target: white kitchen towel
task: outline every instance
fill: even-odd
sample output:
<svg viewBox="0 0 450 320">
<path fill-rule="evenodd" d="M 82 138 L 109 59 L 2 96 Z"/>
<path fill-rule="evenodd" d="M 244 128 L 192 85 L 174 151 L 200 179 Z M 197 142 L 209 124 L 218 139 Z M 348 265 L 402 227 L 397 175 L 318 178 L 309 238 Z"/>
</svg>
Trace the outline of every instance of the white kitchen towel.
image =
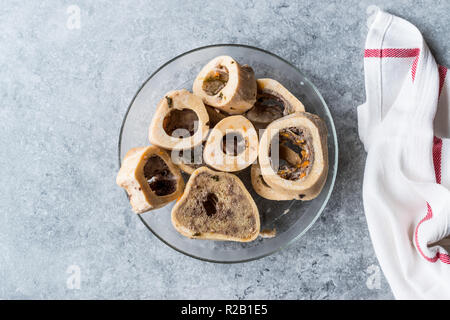
<svg viewBox="0 0 450 320">
<path fill-rule="evenodd" d="M 450 141 L 449 82 L 445 80 L 447 69 L 437 65 L 419 30 L 408 21 L 379 10 L 370 28 L 365 45 L 364 59 L 366 102 L 358 107 L 358 124 L 360 137 L 368 154 L 365 167 L 363 189 L 363 202 L 370 234 L 378 260 L 396 298 L 401 299 L 450 299 L 450 256 L 445 248 L 437 242 L 450 235 Z"/>
</svg>

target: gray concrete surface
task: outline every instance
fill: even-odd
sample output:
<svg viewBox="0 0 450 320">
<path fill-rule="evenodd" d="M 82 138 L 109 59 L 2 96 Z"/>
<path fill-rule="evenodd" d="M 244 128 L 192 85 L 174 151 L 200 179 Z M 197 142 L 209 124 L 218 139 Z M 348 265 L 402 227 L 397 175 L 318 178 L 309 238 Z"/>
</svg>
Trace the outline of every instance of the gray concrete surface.
<svg viewBox="0 0 450 320">
<path fill-rule="evenodd" d="M 366 9 L 371 3 L 410 20 L 421 29 L 440 63 L 450 65 L 448 33 L 450 5 L 449 1 L 227 1 L 73 1 L 4 1 L 0 9 L 0 169 L 0 299 L 150 298 L 305 299 L 389 299 L 394 298 L 380 270 L 370 240 L 362 207 L 361 188 L 365 154 L 357 135 L 356 106 L 364 101 L 362 52 L 366 31 Z M 299 67 L 320 89 L 334 116 L 340 142 L 340 167 L 336 188 L 327 208 L 313 228 L 300 240 L 285 250 L 266 258 L 245 264 L 225 265 L 206 263 L 186 257 L 163 244 L 147 230 L 130 210 L 123 192 L 114 183 L 117 170 L 117 144 L 121 122 L 129 102 L 143 81 L 159 66 L 169 59 L 187 50 L 214 43 L 239 43 L 252 45 L 274 52 Z M 71 29 L 72 4 L 80 8 L 80 28 Z M 79 270 L 80 276 L 79 290 L 75 280 Z"/>
</svg>

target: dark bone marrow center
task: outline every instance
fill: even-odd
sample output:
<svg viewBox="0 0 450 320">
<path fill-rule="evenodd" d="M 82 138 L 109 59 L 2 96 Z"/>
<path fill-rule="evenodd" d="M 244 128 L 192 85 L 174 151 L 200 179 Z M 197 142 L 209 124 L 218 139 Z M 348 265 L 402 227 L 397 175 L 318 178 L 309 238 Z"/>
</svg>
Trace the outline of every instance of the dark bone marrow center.
<svg viewBox="0 0 450 320">
<path fill-rule="evenodd" d="M 288 104 L 285 100 L 278 96 L 274 94 L 267 92 L 258 92 L 257 99 L 253 107 L 247 112 L 246 117 L 251 121 L 257 123 L 269 123 L 273 121 L 282 117 L 286 114 Z"/>
<path fill-rule="evenodd" d="M 247 147 L 247 142 L 239 132 L 232 132 L 224 135 L 222 139 L 222 149 L 223 153 L 234 156 L 236 156 L 243 152 L 244 152 Z"/>
<path fill-rule="evenodd" d="M 166 116 L 163 121 L 163 127 L 166 133 L 170 136 L 175 136 L 181 138 L 194 135 L 198 125 L 198 116 L 193 110 L 189 109 L 172 109 Z"/>
<path fill-rule="evenodd" d="M 158 156 L 152 155 L 148 160 L 144 167 L 144 175 L 151 190 L 158 196 L 163 196 L 171 194 L 176 191 L 176 178 L 171 171 L 163 159 Z"/>
<path fill-rule="evenodd" d="M 206 94 L 213 96 L 219 93 L 226 85 L 229 79 L 229 71 L 225 66 L 219 65 L 217 67 L 210 71 L 203 81 L 203 85 L 202 87 Z"/>
<path fill-rule="evenodd" d="M 217 211 L 216 205 L 217 207 L 218 200 L 217 196 L 213 193 L 208 193 L 206 197 L 206 200 L 202 203 L 207 215 L 210 216 L 214 215 Z"/>
<path fill-rule="evenodd" d="M 314 159 L 314 153 L 311 141 L 312 139 L 310 135 L 305 129 L 297 127 L 291 127 L 280 130 L 278 137 L 280 146 L 284 146 L 296 154 L 295 160 L 291 157 L 286 157 L 280 149 L 278 155 L 280 156 L 278 168 L 274 168 L 280 177 L 287 180 L 299 180 L 305 178 L 311 170 Z M 273 166 L 274 164 L 273 158 L 271 159 Z"/>
</svg>

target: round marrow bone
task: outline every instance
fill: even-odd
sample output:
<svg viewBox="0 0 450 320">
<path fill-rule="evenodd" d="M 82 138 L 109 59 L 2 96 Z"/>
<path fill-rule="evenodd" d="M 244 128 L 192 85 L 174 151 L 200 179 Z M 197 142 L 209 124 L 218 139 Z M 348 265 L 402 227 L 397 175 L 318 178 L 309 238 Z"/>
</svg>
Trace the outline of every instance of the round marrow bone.
<svg viewBox="0 0 450 320">
<path fill-rule="evenodd" d="M 244 169 L 253 163 L 257 159 L 258 153 L 258 138 L 257 133 L 250 121 L 241 115 L 236 115 L 222 119 L 213 129 L 208 138 L 204 149 L 203 158 L 206 164 L 213 168 L 221 171 L 232 172 Z"/>
<path fill-rule="evenodd" d="M 128 151 L 123 161 L 115 182 L 121 187 L 125 189 L 129 197 L 129 200 L 133 210 L 137 213 L 141 213 L 161 207 L 176 199 L 182 194 L 184 187 L 184 181 L 178 168 L 172 162 L 168 154 L 163 150 L 155 146 L 135 148 Z"/>
<path fill-rule="evenodd" d="M 271 187 L 279 191 L 283 191 L 291 193 L 297 193 L 298 199 L 305 200 L 310 200 L 315 198 L 321 191 L 325 183 L 328 171 L 328 163 L 327 132 L 325 124 L 318 116 L 309 113 L 303 112 L 286 116 L 273 122 L 269 125 L 261 138 L 258 153 L 261 170 L 264 181 Z M 274 169 L 270 151 L 272 143 L 279 136 L 280 138 L 280 145 L 290 142 L 302 150 L 298 153 L 300 160 L 294 165 L 289 163 Z"/>
<path fill-rule="evenodd" d="M 168 92 L 160 101 L 149 128 L 149 139 L 152 144 L 159 146 L 165 149 L 173 150 L 190 149 L 200 144 L 206 139 L 209 129 L 209 117 L 202 100 L 185 89 L 174 91 Z"/>
<path fill-rule="evenodd" d="M 257 96 L 255 104 L 251 109 L 247 111 L 246 116 L 254 125 L 258 129 L 264 128 L 273 121 L 284 116 L 297 112 L 304 112 L 305 110 L 304 106 L 298 99 L 276 80 L 266 78 L 262 79 L 257 79 Z"/>
<path fill-rule="evenodd" d="M 260 230 L 260 222 L 259 213 L 256 204 L 240 179 L 232 173 L 217 172 L 205 167 L 201 167 L 193 172 L 187 184 L 185 192 L 172 209 L 171 217 L 172 223 L 176 230 L 184 236 L 192 238 L 215 240 L 225 240 L 243 242 L 248 242 L 257 238 Z"/>
<path fill-rule="evenodd" d="M 230 56 L 218 56 L 204 66 L 193 83 L 193 90 L 194 94 L 202 98 L 204 103 L 230 114 L 242 114 L 252 107 L 256 99 L 257 90 L 255 77 L 253 69 L 247 65 L 242 66 Z"/>
</svg>

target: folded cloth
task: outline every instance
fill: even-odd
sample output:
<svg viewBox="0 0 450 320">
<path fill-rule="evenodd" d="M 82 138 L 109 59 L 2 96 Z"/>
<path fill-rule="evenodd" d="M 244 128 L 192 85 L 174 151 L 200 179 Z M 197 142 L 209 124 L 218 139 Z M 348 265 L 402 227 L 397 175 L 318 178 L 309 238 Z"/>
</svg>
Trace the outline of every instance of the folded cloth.
<svg viewBox="0 0 450 320">
<path fill-rule="evenodd" d="M 379 10 L 370 28 L 365 45 L 364 59 L 366 102 L 358 107 L 358 126 L 360 137 L 368 154 L 365 167 L 363 189 L 363 202 L 371 239 L 381 267 L 397 299 L 450 299 L 450 257 L 444 246 L 435 243 L 450 235 L 450 145 L 450 89 L 449 82 L 445 80 L 447 69 L 437 65 L 419 30 L 408 21 Z"/>
</svg>

